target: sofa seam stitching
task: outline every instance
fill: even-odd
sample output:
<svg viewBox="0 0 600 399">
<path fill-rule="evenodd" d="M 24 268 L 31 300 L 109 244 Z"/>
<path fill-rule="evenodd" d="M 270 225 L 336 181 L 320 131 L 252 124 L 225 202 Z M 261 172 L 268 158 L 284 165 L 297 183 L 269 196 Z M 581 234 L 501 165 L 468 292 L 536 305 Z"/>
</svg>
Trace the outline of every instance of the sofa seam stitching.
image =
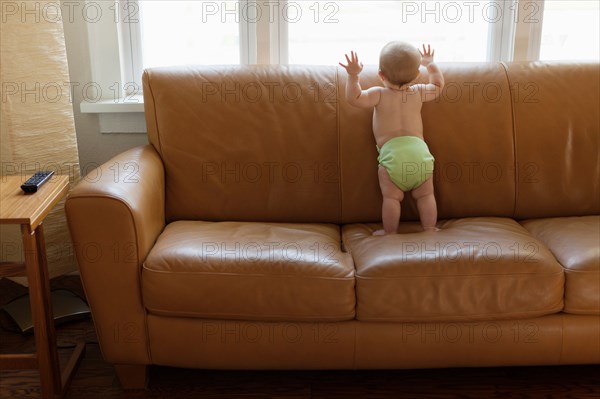
<svg viewBox="0 0 600 399">
<path fill-rule="evenodd" d="M 332 280 L 345 282 L 347 281 L 355 281 L 355 275 L 346 277 L 326 276 L 287 275 L 267 274 L 232 273 L 228 272 L 207 272 L 185 271 L 159 270 L 147 268 L 143 263 L 141 269 L 145 270 L 147 273 L 151 273 L 175 275 L 180 275 L 184 274 L 187 275 L 214 276 L 223 277 L 225 276 L 250 278 L 255 277 L 260 278 L 264 277 L 275 278 L 273 277 L 282 278 L 304 279 L 319 280 L 325 280 L 329 281 Z"/>
<path fill-rule="evenodd" d="M 595 309 L 590 309 L 578 308 L 572 309 L 574 308 L 568 308 L 564 307 L 563 309 L 563 313 L 567 314 L 580 315 L 600 315 L 600 313 Z"/>
<path fill-rule="evenodd" d="M 355 371 L 357 366 L 356 367 L 357 361 L 356 363 L 357 353 L 358 333 L 359 332 L 358 325 L 356 322 L 354 325 L 354 336 L 353 351 L 353 355 L 352 366 Z M 357 309 L 355 309 L 354 321 L 357 321 Z"/>
<path fill-rule="evenodd" d="M 148 87 L 150 91 L 150 95 L 152 99 L 152 104 L 154 116 L 154 121 L 156 132 L 158 143 L 159 149 L 158 153 L 162 155 L 162 145 L 160 135 L 157 118 L 157 110 L 155 97 L 150 82 L 151 79 L 149 70 L 145 72 L 148 78 Z"/>
<path fill-rule="evenodd" d="M 278 314 L 270 317 L 273 318 L 261 318 L 264 314 L 225 313 L 219 312 L 217 313 L 201 312 L 174 311 L 151 306 L 147 306 L 146 309 L 153 314 L 162 316 L 173 315 L 184 317 L 206 318 L 225 317 L 238 317 L 233 320 L 248 321 L 255 321 L 274 322 L 288 320 L 292 320 L 295 318 L 301 318 L 300 322 L 309 322 L 314 323 L 325 322 L 329 323 L 336 322 L 346 322 L 356 320 L 354 312 L 350 317 L 349 315 L 333 316 L 324 316 L 316 318 L 309 316 L 290 315 Z M 252 319 L 244 319 L 244 317 L 252 317 Z M 220 320 L 228 321 L 228 319 L 222 319 Z M 283 318 L 283 320 L 279 320 L 279 318 Z"/>
<path fill-rule="evenodd" d="M 561 316 L 561 347 L 559 353 L 559 357 L 558 362 L 559 364 L 563 364 L 564 355 L 564 351 L 565 331 L 565 322 L 564 324 L 565 319 L 564 310 L 564 305 L 563 308 L 563 313 Z"/>
<path fill-rule="evenodd" d="M 489 313 L 491 312 L 460 315 L 453 315 L 449 316 L 445 314 L 438 314 L 423 316 L 416 318 L 410 318 L 410 320 L 397 320 L 406 316 L 372 317 L 357 319 L 355 320 L 366 322 L 398 322 L 402 323 L 419 322 L 434 322 L 438 323 L 442 322 L 461 321 L 463 318 L 468 317 L 467 321 L 506 321 L 512 319 L 502 318 L 495 318 L 499 316 L 504 317 L 508 316 L 520 318 L 529 317 L 542 317 L 556 314 L 565 313 L 557 308 L 544 309 L 540 308 L 517 312 L 499 312 Z M 488 318 L 480 319 L 481 316 L 491 316 Z M 541 311 L 544 313 L 540 315 Z"/>
<path fill-rule="evenodd" d="M 150 347 L 150 341 L 147 317 L 148 313 L 145 306 L 144 301 L 142 286 L 141 272 L 143 265 L 140 261 L 139 253 L 140 252 L 136 251 L 136 256 L 137 264 L 141 266 L 138 270 L 139 292 L 139 297 L 140 303 L 144 312 L 144 321 L 145 323 L 144 327 L 146 334 L 147 339 L 145 345 L 147 354 L 150 362 L 149 364 L 153 364 L 152 359 Z M 103 197 L 113 201 L 125 206 L 132 221 L 133 228 L 135 237 L 137 242 L 139 242 L 138 229 L 136 225 L 132 210 L 129 203 L 119 198 L 112 196 Z M 84 195 L 71 198 L 70 199 L 74 200 L 79 199 L 83 199 L 98 198 L 100 195 L 88 196 Z"/>
<path fill-rule="evenodd" d="M 400 279 L 412 279 L 416 278 L 433 280 L 449 278 L 459 278 L 462 280 L 466 278 L 476 279 L 491 278 L 497 279 L 498 276 L 506 278 L 519 278 L 525 276 L 535 276 L 539 278 L 546 277 L 553 277 L 565 274 L 564 270 L 550 273 L 537 273 L 533 272 L 529 273 L 508 273 L 504 274 L 500 273 L 480 274 L 450 274 L 446 275 L 442 274 L 406 275 L 394 276 L 368 276 L 360 275 L 355 273 L 355 279 L 372 280 L 386 280 L 384 281 Z"/>
<path fill-rule="evenodd" d="M 517 149 L 516 126 L 515 111 L 513 101 L 513 96 L 510 77 L 508 73 L 508 67 L 506 63 L 502 61 L 500 64 L 505 74 L 508 85 L 509 100 L 511 113 L 512 130 L 513 144 L 513 157 L 514 155 L 513 164 L 514 170 L 513 174 L 514 182 L 514 198 L 513 205 L 512 218 L 515 219 L 516 215 L 517 206 L 518 198 L 518 174 Z"/>
<path fill-rule="evenodd" d="M 573 274 L 596 274 L 600 273 L 600 269 L 596 270 L 581 270 L 573 269 L 559 262 L 558 263 L 563 267 L 563 271 L 566 273 Z"/>
<path fill-rule="evenodd" d="M 142 278 L 142 272 L 143 264 L 140 259 L 139 252 L 139 245 L 136 253 L 136 257 L 138 266 L 138 270 L 137 272 L 138 276 L 139 288 L 140 301 L 143 309 L 144 309 L 144 326 L 146 333 L 147 340 L 146 341 L 146 348 L 150 364 L 153 364 L 152 355 L 150 345 L 150 334 L 148 324 L 148 313 L 145 306 L 144 301 L 143 289 Z M 126 204 L 127 209 L 133 224 L 134 232 L 136 240 L 139 244 L 140 241 L 138 233 L 138 229 L 132 209 L 129 204 L 122 202 L 120 203 Z"/>
<path fill-rule="evenodd" d="M 337 149 L 337 156 L 339 176 L 338 190 L 339 200 L 339 208 L 338 221 L 341 225 L 342 221 L 344 212 L 343 211 L 343 181 L 342 174 L 343 176 L 342 164 L 341 143 L 340 124 L 339 105 L 340 101 L 339 88 L 338 68 L 335 66 L 335 72 L 336 102 L 335 106 L 336 118 Z M 342 245 L 342 237 L 340 231 L 340 248 Z"/>
</svg>

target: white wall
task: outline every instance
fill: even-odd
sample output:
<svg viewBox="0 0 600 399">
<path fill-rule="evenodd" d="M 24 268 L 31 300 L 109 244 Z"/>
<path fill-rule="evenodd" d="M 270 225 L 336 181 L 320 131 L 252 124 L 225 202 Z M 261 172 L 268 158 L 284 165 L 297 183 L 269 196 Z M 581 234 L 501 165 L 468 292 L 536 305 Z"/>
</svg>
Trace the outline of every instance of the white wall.
<svg viewBox="0 0 600 399">
<path fill-rule="evenodd" d="M 92 81 L 87 28 L 82 18 L 74 18 L 71 23 L 66 17 L 63 21 L 70 77 L 72 83 L 80 84 L 74 89 L 73 100 L 73 107 L 80 162 L 82 174 L 89 173 L 95 165 L 102 164 L 115 155 L 127 149 L 148 143 L 147 134 L 133 133 L 108 134 L 100 132 L 99 119 L 98 114 L 81 113 L 79 105 L 83 99 L 81 87 Z"/>
</svg>

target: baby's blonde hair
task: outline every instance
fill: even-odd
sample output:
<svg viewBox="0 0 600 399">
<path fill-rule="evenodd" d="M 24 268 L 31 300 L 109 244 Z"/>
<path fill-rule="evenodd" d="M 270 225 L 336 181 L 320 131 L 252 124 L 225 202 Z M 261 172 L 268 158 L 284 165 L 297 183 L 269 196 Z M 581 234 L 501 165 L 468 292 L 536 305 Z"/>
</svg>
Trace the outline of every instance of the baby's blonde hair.
<svg viewBox="0 0 600 399">
<path fill-rule="evenodd" d="M 384 77 L 392 84 L 400 86 L 410 82 L 416 78 L 419 72 L 419 67 L 421 60 L 421 56 L 417 48 L 405 42 L 397 41 L 392 41 L 385 45 L 381 51 L 380 55 L 379 68 Z"/>
</svg>

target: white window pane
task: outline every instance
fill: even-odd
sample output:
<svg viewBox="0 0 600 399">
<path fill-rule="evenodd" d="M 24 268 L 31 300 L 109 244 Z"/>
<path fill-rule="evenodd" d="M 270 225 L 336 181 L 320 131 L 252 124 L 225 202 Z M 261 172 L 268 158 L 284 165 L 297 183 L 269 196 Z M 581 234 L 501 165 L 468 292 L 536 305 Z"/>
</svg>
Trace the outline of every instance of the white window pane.
<svg viewBox="0 0 600 399">
<path fill-rule="evenodd" d="M 599 29 L 600 23 L 600 2 L 593 0 L 578 1 L 570 0 L 546 0 L 544 8 L 540 54 L 540 60 L 599 60 L 600 46 L 600 33 Z"/>
<path fill-rule="evenodd" d="M 141 27 L 143 63 L 144 68 L 159 66 L 194 64 L 240 64 L 239 35 L 239 6 L 237 1 L 169 1 L 139 0 Z"/>
<path fill-rule="evenodd" d="M 343 54 L 353 50 L 357 51 L 364 64 L 378 64 L 379 51 L 388 42 L 394 40 L 403 40 L 418 46 L 424 43 L 430 43 L 435 49 L 436 61 L 486 61 L 490 22 L 500 23 L 499 9 L 488 1 L 453 1 L 449 0 L 433 1 L 323 1 L 289 2 L 295 6 L 282 10 L 284 18 L 289 21 L 289 63 L 294 64 L 336 64 L 343 58 Z"/>
</svg>

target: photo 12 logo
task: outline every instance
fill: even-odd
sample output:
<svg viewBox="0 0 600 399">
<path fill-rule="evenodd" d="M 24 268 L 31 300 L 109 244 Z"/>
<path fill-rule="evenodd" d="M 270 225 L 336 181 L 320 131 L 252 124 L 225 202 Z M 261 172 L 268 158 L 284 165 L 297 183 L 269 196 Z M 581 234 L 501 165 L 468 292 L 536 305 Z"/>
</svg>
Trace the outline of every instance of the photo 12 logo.
<svg viewBox="0 0 600 399">
<path fill-rule="evenodd" d="M 112 101 L 115 103 L 125 103 L 134 104 L 140 102 L 141 89 L 138 84 L 131 82 L 119 83 L 121 82 L 114 82 L 107 87 L 102 87 L 98 82 L 62 82 L 46 81 L 42 82 L 36 81 L 21 81 L 17 82 L 13 81 L 2 81 L 0 88 L 0 98 L 3 103 L 11 102 L 30 103 L 55 103 L 66 100 L 71 105 L 75 98 L 90 103 L 96 103 L 100 101 Z"/>
<path fill-rule="evenodd" d="M 1 18 L 2 23 L 38 23 L 42 22 L 49 23 L 61 23 L 65 22 L 72 23 L 79 20 L 89 23 L 97 23 L 104 19 L 109 19 L 117 23 L 121 22 L 126 23 L 139 23 L 139 5 L 138 1 L 58 1 L 51 2 L 41 1 L 6 1 L 2 0 L 0 8 Z"/>
<path fill-rule="evenodd" d="M 204 81 L 200 83 L 201 94 L 200 97 L 202 102 L 208 102 L 217 100 L 228 103 L 256 103 L 260 102 L 279 103 L 296 103 L 305 100 L 317 103 L 321 102 L 335 104 L 337 100 L 338 91 L 334 82 L 302 82 L 289 81 L 285 82 L 273 81 L 252 81 L 244 83 L 223 81 L 219 82 Z"/>
<path fill-rule="evenodd" d="M 516 23 L 521 20 L 524 23 L 538 23 L 539 19 L 537 17 L 541 11 L 540 4 L 536 1 L 524 1 L 505 0 L 501 1 L 401 1 L 401 23 L 415 22 L 426 23 L 458 23 L 462 22 L 475 23 L 482 20 L 488 23 L 500 23 L 506 18 L 510 17 Z"/>
<path fill-rule="evenodd" d="M 242 20 L 249 23 L 256 23 L 268 17 L 268 23 L 275 23 L 280 19 L 287 23 L 297 23 L 304 19 L 309 20 L 314 23 L 339 23 L 337 16 L 340 9 L 339 2 L 329 1 L 325 2 L 321 1 L 282 1 L 272 0 L 270 1 L 250 1 L 246 2 L 232 1 L 223 1 L 219 2 L 209 1 L 205 1 L 201 2 L 201 19 L 203 23 L 214 21 L 218 21 L 222 23 L 233 21 L 238 23 Z"/>
</svg>

